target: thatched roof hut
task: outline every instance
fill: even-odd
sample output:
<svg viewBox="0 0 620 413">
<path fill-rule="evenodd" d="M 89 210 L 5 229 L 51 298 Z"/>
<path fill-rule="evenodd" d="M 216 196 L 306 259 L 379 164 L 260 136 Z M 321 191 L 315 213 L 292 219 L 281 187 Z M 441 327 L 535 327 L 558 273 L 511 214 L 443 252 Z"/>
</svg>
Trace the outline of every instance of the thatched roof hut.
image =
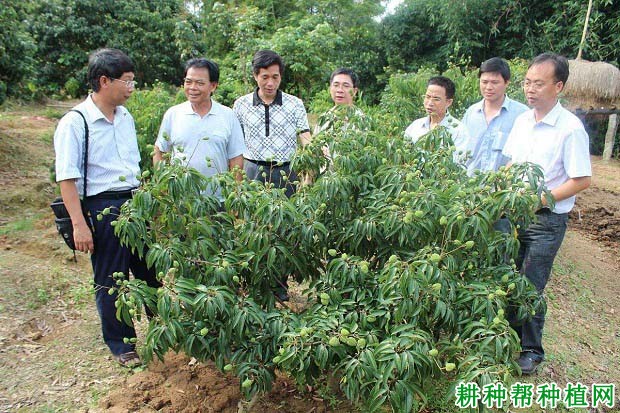
<svg viewBox="0 0 620 413">
<path fill-rule="evenodd" d="M 574 108 L 580 107 L 584 109 L 593 108 L 607 108 L 620 107 L 620 69 L 611 64 L 603 62 L 592 62 L 584 60 L 569 60 L 570 75 L 563 93 L 566 98 L 571 103 L 568 105 Z"/>
<path fill-rule="evenodd" d="M 620 69 L 608 63 L 602 62 L 591 62 L 583 60 L 569 60 L 569 77 L 563 92 L 570 110 L 581 109 L 589 113 L 601 113 L 600 109 L 607 110 L 609 115 L 608 127 L 604 142 L 603 159 L 607 160 L 611 159 L 618 125 L 618 116 L 617 111 L 620 106 Z"/>
</svg>

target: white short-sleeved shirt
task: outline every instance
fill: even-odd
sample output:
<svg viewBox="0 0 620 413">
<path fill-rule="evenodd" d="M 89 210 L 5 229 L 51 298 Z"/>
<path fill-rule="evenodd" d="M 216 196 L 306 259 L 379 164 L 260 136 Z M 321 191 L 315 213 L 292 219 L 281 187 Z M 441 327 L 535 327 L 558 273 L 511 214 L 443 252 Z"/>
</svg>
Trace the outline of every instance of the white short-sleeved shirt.
<svg viewBox="0 0 620 413">
<path fill-rule="evenodd" d="M 444 118 L 439 125 L 445 127 L 451 134 L 457 152 L 461 151 L 464 153 L 467 149 L 469 139 L 469 135 L 466 127 L 458 120 L 448 113 L 447 112 Z M 413 143 L 417 142 L 418 139 L 431 131 L 430 122 L 430 116 L 425 116 L 427 117 L 417 119 L 410 124 L 405 131 L 405 137 L 410 138 Z"/>
<path fill-rule="evenodd" d="M 532 162 L 538 165 L 543 169 L 545 186 L 550 190 L 557 188 L 571 178 L 592 176 L 589 151 L 589 138 L 581 121 L 558 102 L 554 107 L 540 122 L 536 122 L 533 109 L 522 114 L 516 119 L 503 151 L 504 155 L 510 158 L 512 163 Z M 573 208 L 576 196 L 556 202 L 553 212 L 558 213 L 567 213 Z"/>
<path fill-rule="evenodd" d="M 85 116 L 89 130 L 89 143 L 87 173 L 87 196 L 93 196 L 105 191 L 114 191 L 130 189 L 139 186 L 138 180 L 140 156 L 133 116 L 122 106 L 116 107 L 113 123 L 107 119 L 89 96 L 86 100 L 74 107 Z M 69 112 L 60 121 L 55 131 L 54 138 L 56 181 L 76 179 L 78 194 L 82 197 L 83 191 L 83 173 L 85 134 L 83 119 L 76 112 Z M 125 177 L 123 182 L 121 177 Z"/>
<path fill-rule="evenodd" d="M 242 155 L 245 149 L 242 129 L 236 116 L 231 109 L 211 100 L 212 106 L 209 112 L 203 118 L 193 110 L 190 101 L 169 108 L 164 115 L 155 145 L 163 152 L 172 152 L 173 158 L 180 159 L 187 165 L 197 170 L 206 177 L 221 173 L 227 172 L 229 168 L 229 160 Z M 218 188 L 210 191 L 221 200 L 220 190 Z"/>
</svg>

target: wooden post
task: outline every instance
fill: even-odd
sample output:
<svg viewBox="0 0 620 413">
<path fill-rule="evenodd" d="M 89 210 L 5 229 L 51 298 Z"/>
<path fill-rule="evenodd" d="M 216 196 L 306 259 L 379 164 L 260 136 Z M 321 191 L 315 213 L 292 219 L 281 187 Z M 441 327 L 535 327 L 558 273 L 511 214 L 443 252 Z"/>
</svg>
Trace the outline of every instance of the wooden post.
<svg viewBox="0 0 620 413">
<path fill-rule="evenodd" d="M 602 158 L 606 161 L 610 160 L 613 152 L 613 148 L 616 134 L 618 127 L 618 114 L 613 113 L 609 115 L 609 119 L 607 131 L 605 137 L 605 141 L 603 153 Z"/>
<path fill-rule="evenodd" d="M 579 46 L 577 57 L 576 60 L 581 60 L 582 52 L 585 45 L 586 36 L 588 27 L 591 10 L 592 10 L 593 0 L 589 0 L 589 2 L 583 31 L 581 40 Z"/>
</svg>

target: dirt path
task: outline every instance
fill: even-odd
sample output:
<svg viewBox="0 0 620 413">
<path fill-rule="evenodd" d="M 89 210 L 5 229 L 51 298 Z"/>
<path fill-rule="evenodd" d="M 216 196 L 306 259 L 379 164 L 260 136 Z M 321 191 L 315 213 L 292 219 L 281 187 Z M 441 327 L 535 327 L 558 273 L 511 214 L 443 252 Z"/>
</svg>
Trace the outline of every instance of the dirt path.
<svg viewBox="0 0 620 413">
<path fill-rule="evenodd" d="M 211 366 L 193 362 L 182 355 L 169 355 L 163 363 L 155 362 L 145 371 L 125 371 L 112 361 L 102 341 L 91 288 L 89 262 L 85 256 L 80 256 L 77 264 L 69 261 L 71 256 L 54 232 L 46 204 L 54 193 L 49 183 L 47 164 L 51 163 L 51 131 L 56 122 L 47 118 L 33 118 L 19 112 L 10 116 L 0 116 L 0 162 L 0 179 L 3 189 L 0 200 L 0 411 L 34 412 L 89 411 L 234 412 L 240 397 L 238 382 L 234 377 L 224 375 Z M 620 284 L 618 278 L 620 271 L 620 162 L 604 163 L 594 158 L 594 185 L 580 196 L 548 288 L 549 315 L 544 338 L 549 359 L 540 373 L 529 380 L 535 383 L 551 382 L 620 383 Z M 281 377 L 271 393 L 262 397 L 253 412 L 354 412 L 353 406 L 339 400 L 331 393 L 301 393 L 291 384 Z M 21 139 L 36 130 L 40 140 L 22 145 Z M 37 166 L 29 169 L 28 163 L 37 158 Z"/>
</svg>

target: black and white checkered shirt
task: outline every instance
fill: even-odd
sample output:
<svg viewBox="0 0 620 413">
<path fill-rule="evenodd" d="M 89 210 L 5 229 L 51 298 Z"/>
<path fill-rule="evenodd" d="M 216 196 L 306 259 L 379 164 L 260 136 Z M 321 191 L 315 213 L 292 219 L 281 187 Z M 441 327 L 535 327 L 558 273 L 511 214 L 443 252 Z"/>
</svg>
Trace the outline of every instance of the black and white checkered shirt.
<svg viewBox="0 0 620 413">
<path fill-rule="evenodd" d="M 290 160 L 297 148 L 297 134 L 310 131 L 306 112 L 301 99 L 278 90 L 276 97 L 272 103 L 267 105 L 259 98 L 257 89 L 252 93 L 241 97 L 235 101 L 233 108 L 242 126 L 245 138 L 246 150 L 244 157 L 251 160 L 260 161 L 275 161 L 286 162 Z"/>
</svg>

